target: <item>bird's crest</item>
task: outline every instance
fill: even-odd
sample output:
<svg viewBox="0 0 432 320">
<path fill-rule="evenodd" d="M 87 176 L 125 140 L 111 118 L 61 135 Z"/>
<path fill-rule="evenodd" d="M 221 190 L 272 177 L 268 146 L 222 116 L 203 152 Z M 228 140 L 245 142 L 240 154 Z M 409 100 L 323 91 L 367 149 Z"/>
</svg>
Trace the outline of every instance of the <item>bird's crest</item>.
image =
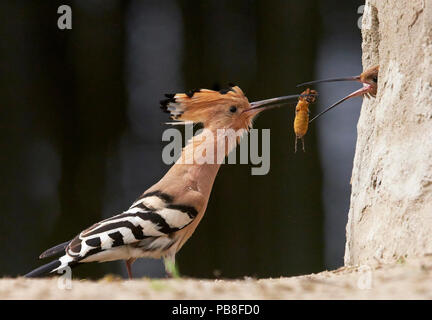
<svg viewBox="0 0 432 320">
<path fill-rule="evenodd" d="M 165 112 L 170 113 L 172 119 L 181 122 L 205 122 L 213 117 L 216 111 L 225 106 L 236 106 L 250 104 L 240 87 L 230 84 L 228 88 L 217 91 L 206 89 L 194 89 L 185 93 L 165 94 L 166 99 L 160 101 L 161 109 Z"/>
</svg>

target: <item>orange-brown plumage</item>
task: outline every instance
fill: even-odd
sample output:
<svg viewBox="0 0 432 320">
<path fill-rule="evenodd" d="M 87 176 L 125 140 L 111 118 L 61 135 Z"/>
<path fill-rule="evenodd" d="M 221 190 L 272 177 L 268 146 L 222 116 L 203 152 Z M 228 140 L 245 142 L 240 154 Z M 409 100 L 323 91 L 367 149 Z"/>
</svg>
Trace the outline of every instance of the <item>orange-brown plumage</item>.
<svg viewBox="0 0 432 320">
<path fill-rule="evenodd" d="M 197 122 L 202 123 L 205 128 L 231 129 L 235 130 L 248 129 L 252 126 L 252 121 L 257 112 L 243 112 L 246 111 L 251 111 L 252 107 L 247 98 L 239 86 L 234 86 L 218 91 L 206 89 L 195 89 L 186 93 L 179 93 L 171 95 L 166 95 L 168 99 L 162 100 L 161 103 L 163 110 L 171 113 L 171 118 L 178 121 L 185 122 Z"/>
</svg>

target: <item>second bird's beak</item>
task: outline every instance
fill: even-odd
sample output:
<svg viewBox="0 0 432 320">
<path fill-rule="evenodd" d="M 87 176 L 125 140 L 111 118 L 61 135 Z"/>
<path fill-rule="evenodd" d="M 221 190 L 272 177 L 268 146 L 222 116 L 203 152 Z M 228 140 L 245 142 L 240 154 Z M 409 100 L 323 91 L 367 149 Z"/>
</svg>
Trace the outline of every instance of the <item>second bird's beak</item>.
<svg viewBox="0 0 432 320">
<path fill-rule="evenodd" d="M 357 81 L 361 82 L 360 75 L 358 76 L 351 77 L 337 78 L 332 78 L 317 80 L 306 82 L 299 84 L 295 87 L 305 86 L 307 85 L 321 83 L 325 82 L 329 82 L 348 81 Z"/>
<path fill-rule="evenodd" d="M 363 83 L 363 87 L 360 89 L 353 92 L 347 96 L 341 99 L 332 105 L 321 112 L 310 120 L 309 122 L 311 122 L 313 121 L 327 112 L 338 105 L 347 100 L 354 97 L 360 96 L 366 94 L 370 91 L 371 87 L 369 84 Z"/>
</svg>

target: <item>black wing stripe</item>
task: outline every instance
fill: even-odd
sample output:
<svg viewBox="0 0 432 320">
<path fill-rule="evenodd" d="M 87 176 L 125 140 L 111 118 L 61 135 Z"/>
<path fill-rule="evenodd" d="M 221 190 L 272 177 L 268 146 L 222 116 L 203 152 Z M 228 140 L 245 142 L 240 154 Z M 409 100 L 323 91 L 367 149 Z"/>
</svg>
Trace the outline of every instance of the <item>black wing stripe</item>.
<svg viewBox="0 0 432 320">
<path fill-rule="evenodd" d="M 130 229 L 136 239 L 139 240 L 144 238 L 143 230 L 141 226 L 136 226 L 132 223 L 129 221 L 118 221 L 120 222 L 115 222 L 106 224 L 99 227 L 95 229 L 90 230 L 89 229 L 87 233 L 83 233 L 81 237 L 87 237 L 105 232 L 111 231 L 111 230 L 119 228 L 126 228 Z"/>
<path fill-rule="evenodd" d="M 128 210 L 121 214 L 119 214 L 110 218 L 108 218 L 104 220 L 97 224 L 99 225 L 102 223 L 120 219 L 124 217 L 129 217 L 136 216 L 136 214 L 134 213 L 128 213 L 131 208 Z M 146 206 L 145 206 L 142 202 L 138 204 L 132 207 L 135 208 L 139 208 L 143 210 L 144 211 L 151 211 L 151 209 Z"/>
<path fill-rule="evenodd" d="M 173 204 L 171 204 L 167 206 L 167 208 L 172 209 L 178 210 L 188 214 L 188 216 L 192 219 L 193 219 L 197 216 L 198 212 L 197 211 L 194 207 L 185 205 Z"/>
<path fill-rule="evenodd" d="M 143 210 L 144 211 L 153 211 L 141 202 L 140 203 L 134 206 L 134 208 L 139 208 Z"/>
<path fill-rule="evenodd" d="M 144 221 L 150 221 L 158 227 L 158 231 L 162 233 L 167 234 L 180 230 L 186 226 L 176 227 L 173 228 L 168 225 L 164 218 L 155 212 L 149 211 L 142 211 L 144 212 L 129 213 L 125 213 L 120 215 L 115 219 L 119 219 L 129 217 L 137 217 Z M 81 236 L 86 237 L 109 231 L 116 228 L 125 227 L 130 229 L 137 240 L 145 239 L 143 238 L 148 237 L 143 234 L 143 230 L 141 226 L 134 226 L 131 222 L 127 221 L 121 221 L 117 222 L 109 223 L 92 230 L 88 230 L 88 233 L 86 233 Z M 196 211 L 193 207 L 183 208 L 172 207 L 172 209 L 179 210 L 188 214 L 192 218 L 195 216 L 192 216 Z"/>
<path fill-rule="evenodd" d="M 151 222 L 159 227 L 159 231 L 165 234 L 167 234 L 180 230 L 179 228 L 172 228 L 166 223 L 165 219 L 158 214 L 150 211 L 146 211 L 144 212 L 137 212 L 136 215 L 143 220 L 147 220 Z"/>
<path fill-rule="evenodd" d="M 117 232 L 109 233 L 108 235 L 110 238 L 114 240 L 112 244 L 112 247 L 115 247 L 124 245 L 123 236 L 119 231 L 115 231 Z"/>
<path fill-rule="evenodd" d="M 153 196 L 156 196 L 161 199 L 165 202 L 168 203 L 172 203 L 174 199 L 173 197 L 168 194 L 164 193 L 160 191 L 156 190 L 156 191 L 145 193 L 138 198 L 135 202 L 142 199 Z"/>
<path fill-rule="evenodd" d="M 97 237 L 90 239 L 86 240 L 86 244 L 92 247 L 100 247 L 101 245 L 101 241 L 99 237 Z"/>
</svg>

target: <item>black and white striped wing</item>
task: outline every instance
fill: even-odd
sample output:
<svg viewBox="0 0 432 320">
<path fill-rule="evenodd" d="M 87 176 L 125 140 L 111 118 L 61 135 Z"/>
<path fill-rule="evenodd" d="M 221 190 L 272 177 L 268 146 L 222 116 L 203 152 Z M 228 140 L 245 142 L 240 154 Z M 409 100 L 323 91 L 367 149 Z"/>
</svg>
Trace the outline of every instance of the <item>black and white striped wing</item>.
<svg viewBox="0 0 432 320">
<path fill-rule="evenodd" d="M 81 232 L 78 236 L 73 239 L 66 249 L 66 253 L 76 261 L 105 261 L 121 259 L 127 259 L 126 255 L 133 255 L 132 248 L 146 252 L 163 251 L 169 249 L 173 244 L 174 239 L 169 238 L 171 234 L 189 225 L 197 215 L 197 211 L 194 207 L 175 204 L 172 203 L 173 199 L 168 195 L 157 191 L 145 194 L 136 201 L 128 210 L 123 213 L 102 221 Z M 130 247 L 122 251 L 113 249 L 124 246 L 122 247 Z M 91 260 L 93 255 L 96 260 Z"/>
</svg>

